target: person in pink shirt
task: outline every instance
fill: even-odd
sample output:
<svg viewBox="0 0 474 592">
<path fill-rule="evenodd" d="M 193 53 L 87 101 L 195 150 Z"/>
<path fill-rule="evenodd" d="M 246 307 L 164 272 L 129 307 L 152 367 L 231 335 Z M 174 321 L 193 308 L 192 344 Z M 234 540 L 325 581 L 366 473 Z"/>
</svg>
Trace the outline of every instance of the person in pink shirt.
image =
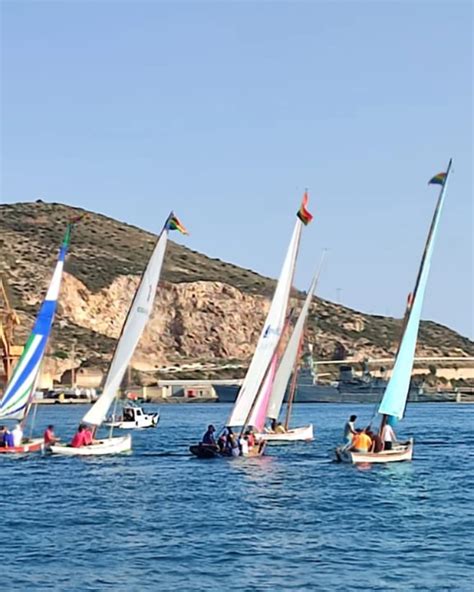
<svg viewBox="0 0 474 592">
<path fill-rule="evenodd" d="M 82 424 L 78 426 L 78 430 L 74 436 L 71 442 L 70 446 L 76 448 L 81 447 L 86 445 L 86 439 L 85 428 Z"/>
<path fill-rule="evenodd" d="M 45 431 L 43 436 L 45 445 L 50 445 L 54 444 L 59 441 L 59 438 L 55 436 L 54 430 L 54 426 L 52 425 L 48 425 L 46 430 Z"/>
<path fill-rule="evenodd" d="M 90 427 L 86 426 L 84 429 L 84 445 L 87 446 L 93 444 L 93 435 L 92 431 Z"/>
</svg>

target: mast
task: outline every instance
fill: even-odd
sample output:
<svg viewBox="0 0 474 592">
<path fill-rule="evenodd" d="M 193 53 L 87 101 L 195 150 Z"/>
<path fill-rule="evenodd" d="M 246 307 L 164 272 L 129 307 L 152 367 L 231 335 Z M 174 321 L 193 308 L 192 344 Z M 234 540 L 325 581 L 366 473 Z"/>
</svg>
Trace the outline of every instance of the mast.
<svg viewBox="0 0 474 592">
<path fill-rule="evenodd" d="M 403 326 L 403 333 L 398 348 L 392 375 L 385 391 L 379 407 L 379 412 L 382 416 L 380 430 L 380 434 L 391 417 L 399 420 L 403 417 L 407 402 L 411 374 L 416 345 L 424 294 L 428 278 L 433 248 L 445 195 L 448 180 L 452 165 L 452 159 L 450 159 L 446 172 L 435 176 L 430 180 L 428 184 L 440 184 L 441 188 L 429 230 L 417 276 L 412 297 L 409 298 L 405 314 Z"/>
<path fill-rule="evenodd" d="M 288 401 L 284 426 L 286 431 L 288 430 L 289 423 L 291 416 L 293 404 L 296 392 L 297 380 L 299 372 L 301 352 L 303 347 L 305 334 L 307 327 L 307 315 L 309 311 L 309 305 L 314 295 L 324 263 L 327 252 L 327 249 L 324 249 L 321 258 L 318 271 L 310 287 L 309 293 L 311 294 L 309 302 L 304 304 L 300 314 L 304 314 L 304 323 L 299 342 L 294 364 L 289 396 Z"/>
<path fill-rule="evenodd" d="M 293 404 L 296 392 L 296 388 L 297 380 L 299 372 L 300 361 L 300 357 L 304 341 L 304 331 L 300 339 L 298 347 L 298 351 L 297 356 L 295 360 L 290 388 L 290 392 L 288 400 L 284 425 L 285 430 L 288 431 L 289 423 L 291 417 L 292 409 Z"/>
</svg>

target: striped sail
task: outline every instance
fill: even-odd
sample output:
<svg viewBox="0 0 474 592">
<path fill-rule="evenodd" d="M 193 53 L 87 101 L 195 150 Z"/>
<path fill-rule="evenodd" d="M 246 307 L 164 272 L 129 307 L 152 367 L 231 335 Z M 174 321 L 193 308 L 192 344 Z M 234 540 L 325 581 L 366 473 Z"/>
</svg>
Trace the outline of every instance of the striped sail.
<svg viewBox="0 0 474 592">
<path fill-rule="evenodd" d="M 392 417 L 395 421 L 403 418 L 408 395 L 418 333 L 424 296 L 429 274 L 434 245 L 438 229 L 440 217 L 443 208 L 448 178 L 452 163 L 450 161 L 433 217 L 413 295 L 408 304 L 405 328 L 396 358 L 392 374 L 383 396 L 378 413 Z"/>
<path fill-rule="evenodd" d="M 124 376 L 132 357 L 151 314 L 156 291 L 160 276 L 168 238 L 169 222 L 173 220 L 172 212 L 157 242 L 147 266 L 143 274 L 130 308 L 125 322 L 110 365 L 102 394 L 84 416 L 83 421 L 88 424 L 95 426 L 100 426 L 106 417 L 111 405 L 117 395 Z"/>
<path fill-rule="evenodd" d="M 282 358 L 274 379 L 273 387 L 268 405 L 267 416 L 272 419 L 277 419 L 280 413 L 288 383 L 296 363 L 305 326 L 306 320 L 315 290 L 318 282 L 320 270 L 314 276 L 299 316 Z"/>
<path fill-rule="evenodd" d="M 62 278 L 64 263 L 69 244 L 71 231 L 73 224 L 69 224 L 60 250 L 56 266 L 46 295 L 29 338 L 26 343 L 23 353 L 17 364 L 0 402 L 0 418 L 23 419 L 27 412 L 33 396 L 45 350 L 52 327 Z"/>
<path fill-rule="evenodd" d="M 256 347 L 255 352 L 226 426 L 242 426 L 246 424 L 253 405 L 271 362 L 279 341 L 285 322 L 286 314 L 296 261 L 303 222 L 298 218 L 296 222 L 282 269 L 267 317 Z"/>
</svg>

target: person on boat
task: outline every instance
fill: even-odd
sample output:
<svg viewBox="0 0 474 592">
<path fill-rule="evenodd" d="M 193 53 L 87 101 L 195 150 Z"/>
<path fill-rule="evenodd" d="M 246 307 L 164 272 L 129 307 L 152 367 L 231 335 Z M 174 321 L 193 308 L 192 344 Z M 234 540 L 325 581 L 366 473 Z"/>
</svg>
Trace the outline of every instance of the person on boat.
<svg viewBox="0 0 474 592">
<path fill-rule="evenodd" d="M 230 427 L 228 429 L 226 448 L 225 453 L 235 457 L 240 455 L 240 450 L 239 443 L 237 438 Z"/>
<path fill-rule="evenodd" d="M 275 432 L 277 427 L 277 423 L 276 419 L 272 419 L 271 422 L 270 427 L 270 431 L 274 433 Z"/>
<path fill-rule="evenodd" d="M 217 445 L 221 453 L 225 450 L 227 442 L 227 431 L 224 429 L 222 433 L 220 435 L 217 441 Z"/>
<path fill-rule="evenodd" d="M 5 426 L 4 430 L 3 439 L 3 443 L 4 447 L 8 448 L 12 448 L 16 445 L 14 445 L 14 440 L 12 432 L 10 432 Z"/>
<path fill-rule="evenodd" d="M 4 437 L 3 436 L 4 446 L 8 448 L 12 448 L 15 446 L 14 441 L 13 432 L 7 429 L 9 428 L 5 428 Z"/>
<path fill-rule="evenodd" d="M 372 453 L 378 453 L 383 451 L 384 447 L 383 441 L 381 437 L 378 433 L 368 430 L 367 433 L 371 439 L 372 441 L 372 445 L 370 449 L 371 454 Z"/>
<path fill-rule="evenodd" d="M 0 447 L 5 448 L 3 447 L 7 447 L 6 440 L 6 435 L 8 430 L 4 425 L 0 426 Z"/>
<path fill-rule="evenodd" d="M 282 434 L 286 433 L 286 431 L 284 427 L 281 422 L 278 422 L 278 423 L 274 431 L 275 431 L 276 434 Z"/>
<path fill-rule="evenodd" d="M 357 419 L 357 415 L 351 415 L 349 419 L 346 423 L 344 427 L 344 445 L 349 446 L 352 444 L 353 438 L 356 433 L 355 422 Z"/>
<path fill-rule="evenodd" d="M 370 437 L 367 432 L 367 430 L 357 429 L 352 441 L 351 447 L 348 449 L 355 452 L 366 453 L 370 450 L 372 445 L 372 441 Z"/>
<path fill-rule="evenodd" d="M 396 442 L 396 435 L 391 425 L 385 423 L 382 430 L 381 436 L 384 446 L 384 450 L 392 450 L 394 442 Z"/>
<path fill-rule="evenodd" d="M 19 447 L 22 445 L 23 437 L 23 430 L 20 423 L 17 423 L 11 433 L 13 437 L 13 446 L 15 447 Z"/>
<path fill-rule="evenodd" d="M 73 437 L 73 438 L 70 445 L 72 447 L 77 448 L 81 447 L 85 445 L 85 426 L 81 424 L 80 424 L 76 433 Z"/>
<path fill-rule="evenodd" d="M 256 440 L 255 441 L 255 436 L 251 428 L 248 428 L 246 431 L 246 437 L 249 448 L 251 448 L 256 445 L 255 444 Z"/>
<path fill-rule="evenodd" d="M 44 443 L 46 445 L 52 445 L 56 443 L 61 439 L 57 437 L 56 436 L 54 432 L 54 426 L 52 425 L 48 425 L 43 435 Z"/>
<path fill-rule="evenodd" d="M 243 456 L 244 456 L 248 455 L 249 451 L 249 446 L 248 435 L 246 434 L 240 438 L 239 446 L 240 444 L 240 450 Z"/>
<path fill-rule="evenodd" d="M 210 424 L 202 439 L 202 444 L 210 446 L 216 446 L 216 442 L 215 439 L 214 434 L 216 430 L 214 426 Z"/>
<path fill-rule="evenodd" d="M 84 445 L 87 446 L 92 445 L 94 440 L 94 437 L 92 429 L 88 426 L 84 426 Z"/>
</svg>

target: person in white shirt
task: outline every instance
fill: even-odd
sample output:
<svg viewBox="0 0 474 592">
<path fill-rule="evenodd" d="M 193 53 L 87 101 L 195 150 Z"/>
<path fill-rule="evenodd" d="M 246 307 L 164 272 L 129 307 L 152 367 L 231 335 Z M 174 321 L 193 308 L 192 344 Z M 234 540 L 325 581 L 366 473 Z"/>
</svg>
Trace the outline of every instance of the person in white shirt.
<svg viewBox="0 0 474 592">
<path fill-rule="evenodd" d="M 19 422 L 12 431 L 13 441 L 14 447 L 18 447 L 21 446 L 23 438 L 23 431 Z"/>
<path fill-rule="evenodd" d="M 248 439 L 247 441 L 246 437 L 242 437 L 241 439 L 240 437 L 240 444 L 241 452 L 243 456 L 247 456 L 249 452 Z"/>
<path fill-rule="evenodd" d="M 392 427 L 387 422 L 383 428 L 381 436 L 384 443 L 384 450 L 392 450 L 394 441 L 396 443 L 396 435 Z"/>
</svg>

